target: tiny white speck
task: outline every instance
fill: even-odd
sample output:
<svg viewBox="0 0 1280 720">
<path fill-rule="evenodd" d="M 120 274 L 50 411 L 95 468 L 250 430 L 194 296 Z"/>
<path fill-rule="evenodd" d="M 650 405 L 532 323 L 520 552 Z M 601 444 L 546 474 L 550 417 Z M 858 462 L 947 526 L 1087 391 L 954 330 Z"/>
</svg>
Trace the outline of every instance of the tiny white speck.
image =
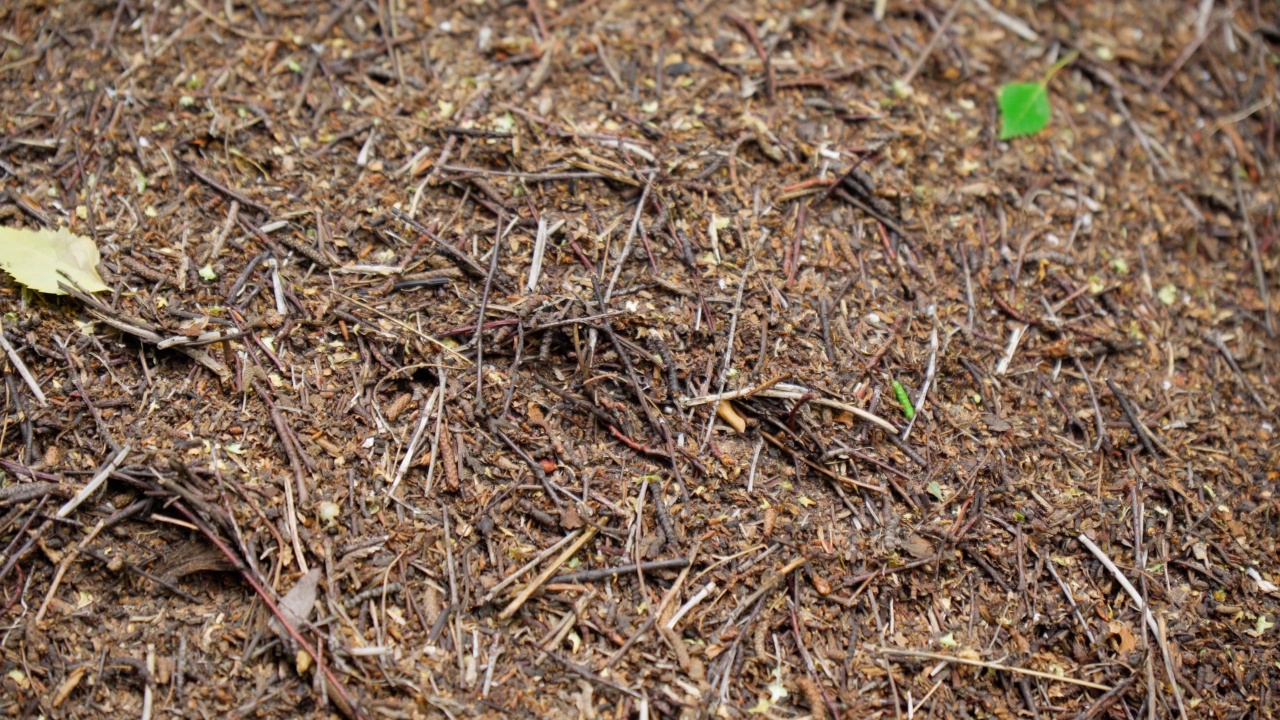
<svg viewBox="0 0 1280 720">
<path fill-rule="evenodd" d="M 874 324 L 879 324 L 881 321 L 880 317 L 875 313 L 869 313 L 866 317 L 867 322 Z"/>
<path fill-rule="evenodd" d="M 1167 379 L 1162 381 L 1162 388 L 1167 391 L 1172 388 L 1172 383 Z"/>
</svg>

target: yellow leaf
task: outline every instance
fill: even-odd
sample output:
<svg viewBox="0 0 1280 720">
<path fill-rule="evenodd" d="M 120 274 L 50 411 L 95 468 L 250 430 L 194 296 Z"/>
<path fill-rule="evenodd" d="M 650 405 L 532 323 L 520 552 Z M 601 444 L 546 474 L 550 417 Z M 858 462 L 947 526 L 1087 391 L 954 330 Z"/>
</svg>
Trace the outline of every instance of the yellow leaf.
<svg viewBox="0 0 1280 720">
<path fill-rule="evenodd" d="M 746 425 L 745 421 L 737 412 L 728 400 L 720 400 L 716 408 L 717 415 L 734 429 L 739 434 L 745 433 L 746 429 Z"/>
<path fill-rule="evenodd" d="M 34 290 L 54 294 L 66 294 L 59 288 L 58 281 L 67 282 L 67 277 L 86 292 L 102 292 L 110 289 L 99 276 L 97 268 L 100 258 L 98 248 L 92 239 L 73 234 L 65 230 L 34 230 L 0 227 L 0 268 L 20 283 Z"/>
</svg>

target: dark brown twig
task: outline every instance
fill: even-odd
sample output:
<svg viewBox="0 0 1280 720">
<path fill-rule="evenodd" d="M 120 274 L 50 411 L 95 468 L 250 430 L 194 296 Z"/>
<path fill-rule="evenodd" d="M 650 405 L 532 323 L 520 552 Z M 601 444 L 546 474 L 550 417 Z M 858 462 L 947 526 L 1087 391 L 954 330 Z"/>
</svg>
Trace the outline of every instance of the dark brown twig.
<svg viewBox="0 0 1280 720">
<path fill-rule="evenodd" d="M 215 180 L 211 177 L 203 173 L 190 163 L 183 163 L 182 167 L 200 181 L 215 190 L 245 206 L 252 207 L 267 216 L 272 215 L 272 209 L 263 203 L 258 202 L 231 188 Z"/>
<path fill-rule="evenodd" d="M 685 558 L 673 558 L 664 560 L 640 563 L 636 563 L 606 568 L 570 573 L 554 577 L 548 582 L 553 583 L 573 583 L 592 582 L 619 575 L 624 575 L 639 572 L 651 572 L 662 570 L 682 569 L 689 566 L 689 560 Z"/>
<path fill-rule="evenodd" d="M 766 78 L 766 90 L 769 101 L 775 102 L 777 85 L 774 71 L 769 54 L 761 42 L 755 29 L 745 19 L 730 13 L 724 15 L 724 19 L 736 26 L 748 40 L 762 61 Z"/>
</svg>

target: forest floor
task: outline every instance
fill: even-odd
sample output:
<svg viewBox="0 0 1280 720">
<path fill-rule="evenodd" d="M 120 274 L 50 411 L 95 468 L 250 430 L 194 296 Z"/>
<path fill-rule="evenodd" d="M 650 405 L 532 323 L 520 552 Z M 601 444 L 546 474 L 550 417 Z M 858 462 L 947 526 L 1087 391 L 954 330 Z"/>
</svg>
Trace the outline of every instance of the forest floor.
<svg viewBox="0 0 1280 720">
<path fill-rule="evenodd" d="M 66 227 L 97 242 L 108 293 L 46 296 L 0 278 L 6 397 L 0 439 L 0 712 L 9 717 L 1029 718 L 1272 717 L 1280 695 L 1277 410 L 1280 406 L 1279 28 L 1275 3 L 790 0 L 343 2 L 105 0 L 51 3 L 16 0 L 0 8 L 0 223 L 12 227 Z M 1001 141 L 997 94 L 1004 83 L 1040 80 L 1062 59 L 1046 90 L 1053 116 L 1040 134 Z"/>
</svg>

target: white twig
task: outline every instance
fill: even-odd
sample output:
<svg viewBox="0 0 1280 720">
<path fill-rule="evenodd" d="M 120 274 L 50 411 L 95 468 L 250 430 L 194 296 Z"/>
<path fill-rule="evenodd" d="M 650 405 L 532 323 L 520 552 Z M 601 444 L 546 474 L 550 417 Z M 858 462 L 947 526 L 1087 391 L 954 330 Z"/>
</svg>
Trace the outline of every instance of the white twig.
<svg viewBox="0 0 1280 720">
<path fill-rule="evenodd" d="M 130 445 L 125 445 L 76 495 L 65 503 L 56 513 L 56 518 L 66 518 L 81 504 L 101 487 L 111 473 L 117 469 L 131 449 Z"/>
<path fill-rule="evenodd" d="M 274 258 L 270 258 L 268 262 L 271 272 L 275 303 L 277 312 L 282 316 L 288 316 L 288 308 L 285 300 L 283 284 L 279 272 L 279 262 Z"/>
<path fill-rule="evenodd" d="M 633 244 L 652 183 L 652 175 L 650 175 L 644 187 L 624 243 L 623 248 L 605 291 L 603 297 L 605 303 L 609 302 L 618 279 L 632 248 Z M 605 308 L 601 308 L 601 312 L 605 312 Z"/>
<path fill-rule="evenodd" d="M 1082 532 L 1077 538 L 1103 565 L 1113 576 L 1143 613 L 1146 622 L 1152 631 L 1160 647 L 1169 680 L 1182 720 L 1187 720 L 1179 686 L 1173 672 L 1172 659 L 1161 627 L 1152 614 L 1146 602 L 1134 586 L 1104 552 Z"/>
<path fill-rule="evenodd" d="M 1027 42 L 1038 42 L 1040 38 L 1039 34 L 1022 21 L 997 9 L 986 0 L 972 0 L 973 4 L 980 8 L 990 16 L 992 21 L 1004 27 Z"/>
<path fill-rule="evenodd" d="M 428 399 L 423 404 L 419 422 L 406 448 L 405 453 L 395 475 L 393 482 L 387 492 L 387 496 L 392 496 L 406 473 L 420 446 L 422 438 L 440 392 L 440 387 L 435 387 Z"/>
<path fill-rule="evenodd" d="M 680 400 L 680 404 L 685 408 L 747 396 L 758 396 L 778 399 L 801 400 L 813 392 L 802 386 L 783 383 L 778 383 L 765 389 L 747 388 Z M 847 412 L 879 426 L 891 433 L 897 434 L 901 431 L 890 422 L 870 412 L 842 402 L 822 397 L 808 397 L 808 402 Z"/>
<path fill-rule="evenodd" d="M 1108 686 L 1063 675 L 1057 675 L 1021 667 L 1005 665 L 1001 663 L 983 661 L 938 653 L 907 650 L 884 647 L 878 647 L 879 652 L 888 655 L 942 661 L 979 667 L 989 669 L 1006 671 L 1080 686 L 1098 690 L 1107 691 L 1113 689 Z"/>
<path fill-rule="evenodd" d="M 931 331 L 930 344 L 930 354 L 927 366 L 925 379 L 915 400 L 913 416 L 908 422 L 901 435 L 901 441 L 906 441 L 912 428 L 923 409 L 931 384 L 934 379 L 936 371 L 936 362 L 938 351 L 938 339 L 936 327 Z"/>
<path fill-rule="evenodd" d="M 1028 328 L 1027 324 L 1018 324 L 1012 329 L 1005 354 L 998 363 L 995 369 L 995 374 L 1000 375 L 1004 375 L 1007 371 L 1008 367 L 1014 356 L 1021 339 L 1023 335 Z"/>
<path fill-rule="evenodd" d="M 528 292 L 532 292 L 536 289 L 542 268 L 547 242 L 550 236 L 558 230 L 564 223 L 563 219 L 548 227 L 545 215 L 538 219 L 537 233 L 533 250 L 529 277 L 526 288 Z"/>
<path fill-rule="evenodd" d="M 28 386 L 41 407 L 47 406 L 47 400 L 37 382 L 15 349 L 4 336 L 2 328 L 0 328 L 0 345 L 9 357 L 10 361 Z"/>
<path fill-rule="evenodd" d="M 679 621 L 685 615 L 709 595 L 716 590 L 716 585 L 713 581 L 708 583 L 675 612 L 671 618 L 666 624 L 666 628 L 670 630 L 674 629 Z"/>
</svg>

